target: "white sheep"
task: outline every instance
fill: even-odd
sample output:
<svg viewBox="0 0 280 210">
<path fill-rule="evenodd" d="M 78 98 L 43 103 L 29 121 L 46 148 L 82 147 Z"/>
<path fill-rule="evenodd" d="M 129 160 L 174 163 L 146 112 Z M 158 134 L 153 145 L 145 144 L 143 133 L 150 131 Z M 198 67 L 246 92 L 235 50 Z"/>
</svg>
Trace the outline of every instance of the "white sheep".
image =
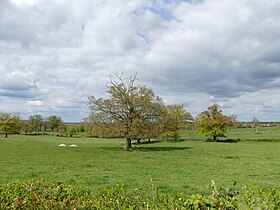
<svg viewBox="0 0 280 210">
<path fill-rule="evenodd" d="M 70 147 L 79 147 L 75 144 L 71 144 L 71 145 L 68 146 Z"/>
</svg>

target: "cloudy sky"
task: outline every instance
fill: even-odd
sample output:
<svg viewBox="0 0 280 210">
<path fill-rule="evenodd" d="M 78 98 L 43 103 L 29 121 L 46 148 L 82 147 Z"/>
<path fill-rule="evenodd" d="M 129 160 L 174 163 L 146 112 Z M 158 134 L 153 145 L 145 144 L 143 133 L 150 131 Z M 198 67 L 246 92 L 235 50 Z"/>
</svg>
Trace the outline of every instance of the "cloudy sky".
<svg viewBox="0 0 280 210">
<path fill-rule="evenodd" d="M 60 116 L 66 121 L 78 122 L 88 114 L 88 109 L 86 104 L 87 96 L 105 97 L 109 78 L 116 72 L 123 72 L 127 75 L 138 72 L 139 83 L 153 89 L 167 104 L 176 103 L 183 103 L 186 110 L 191 112 L 194 116 L 214 103 L 218 103 L 225 114 L 236 114 L 239 121 L 251 121 L 254 116 L 263 121 L 280 121 L 280 0 L 169 0 L 19 0 L 0 0 L 0 112 L 16 113 L 25 118 L 36 113 L 46 116 L 54 114 Z"/>
</svg>

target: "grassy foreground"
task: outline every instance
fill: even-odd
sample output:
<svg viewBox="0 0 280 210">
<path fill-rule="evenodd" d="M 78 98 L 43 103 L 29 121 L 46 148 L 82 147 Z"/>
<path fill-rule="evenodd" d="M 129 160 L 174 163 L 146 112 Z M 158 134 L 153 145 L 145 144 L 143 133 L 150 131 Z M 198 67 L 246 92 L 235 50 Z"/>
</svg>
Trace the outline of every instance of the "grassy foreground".
<svg viewBox="0 0 280 210">
<path fill-rule="evenodd" d="M 83 186 L 97 192 L 100 188 L 113 185 L 119 182 L 125 183 L 127 189 L 143 188 L 148 196 L 152 196 L 152 186 L 156 185 L 160 192 L 168 194 L 179 192 L 188 195 L 209 193 L 208 187 L 213 179 L 218 186 L 230 186 L 236 181 L 238 186 L 256 186 L 261 188 L 272 187 L 280 188 L 279 171 L 280 154 L 280 142 L 260 142 L 214 143 L 201 141 L 161 142 L 156 142 L 152 144 L 133 145 L 134 149 L 131 153 L 123 151 L 122 147 L 124 140 L 116 139 L 65 138 L 52 136 L 22 136 L 11 136 L 7 139 L 0 137 L 0 160 L 1 166 L 0 183 L 4 184 L 18 179 L 23 181 L 43 179 L 48 182 L 57 181 L 66 185 Z M 67 145 L 78 144 L 78 148 L 58 147 L 61 142 Z"/>
</svg>

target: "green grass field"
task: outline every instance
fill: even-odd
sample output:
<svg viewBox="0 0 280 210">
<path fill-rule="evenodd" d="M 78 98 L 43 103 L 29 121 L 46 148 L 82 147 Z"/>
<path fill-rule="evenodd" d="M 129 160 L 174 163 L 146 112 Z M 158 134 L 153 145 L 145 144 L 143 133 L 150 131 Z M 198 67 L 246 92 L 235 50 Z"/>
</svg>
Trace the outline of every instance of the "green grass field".
<svg viewBox="0 0 280 210">
<path fill-rule="evenodd" d="M 226 133 L 226 138 L 222 138 L 219 139 L 224 139 L 228 138 L 229 139 L 239 139 L 242 141 L 246 141 L 244 140 L 251 141 L 249 140 L 259 141 L 257 140 L 266 141 L 279 140 L 280 142 L 280 127 L 276 126 L 274 127 L 262 127 L 258 128 L 258 131 L 256 132 L 255 128 L 238 128 L 230 130 Z M 187 130 L 183 132 L 182 131 L 181 139 L 203 140 L 207 140 L 207 137 L 201 136 L 196 134 L 195 131 L 191 130 Z"/>
<path fill-rule="evenodd" d="M 5 183 L 15 180 L 33 180 L 58 181 L 68 185 L 82 186 L 96 190 L 102 187 L 120 182 L 124 182 L 129 190 L 138 187 L 146 189 L 147 194 L 152 193 L 152 184 L 156 185 L 162 193 L 170 193 L 181 192 L 185 194 L 203 193 L 210 192 L 207 188 L 213 179 L 218 186 L 230 186 L 236 181 L 239 186 L 280 187 L 280 141 L 270 142 L 259 142 L 241 141 L 244 139 L 255 139 L 251 136 L 255 136 L 261 139 L 280 139 L 280 128 L 264 129 L 258 129 L 263 134 L 255 134 L 253 129 L 237 129 L 227 137 L 231 138 L 236 137 L 242 139 L 237 143 L 215 143 L 198 140 L 203 138 L 192 133 L 184 132 L 182 138 L 187 139 L 191 134 L 193 141 L 188 140 L 179 142 L 165 141 L 149 144 L 133 145 L 133 151 L 127 152 L 122 149 L 125 140 L 119 139 L 69 138 L 65 138 L 53 136 L 27 136 L 21 135 L 9 136 L 8 140 L 1 136 L 0 157 L 0 183 Z M 58 147 L 60 143 L 68 145 L 73 143 L 77 144 L 78 148 Z"/>
</svg>

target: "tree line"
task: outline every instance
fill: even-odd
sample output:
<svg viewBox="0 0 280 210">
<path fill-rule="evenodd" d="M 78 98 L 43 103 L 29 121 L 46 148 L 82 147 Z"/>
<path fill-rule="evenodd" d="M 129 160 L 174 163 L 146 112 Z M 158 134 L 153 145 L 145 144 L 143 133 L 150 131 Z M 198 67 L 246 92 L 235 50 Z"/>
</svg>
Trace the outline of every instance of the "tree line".
<svg viewBox="0 0 280 210">
<path fill-rule="evenodd" d="M 117 81 L 110 80 L 107 91 L 108 98 L 99 98 L 92 96 L 88 96 L 88 105 L 91 112 L 90 116 L 84 120 L 90 128 L 92 135 L 103 137 L 113 136 L 126 137 L 126 142 L 125 149 L 129 151 L 132 147 L 132 140 L 140 141 L 146 139 L 149 141 L 153 138 L 157 138 L 164 135 L 167 138 L 171 137 L 175 140 L 179 138 L 179 133 L 180 129 L 187 128 L 191 125 L 195 127 L 197 133 L 212 137 L 213 141 L 216 141 L 218 137 L 224 137 L 227 129 L 234 126 L 234 117 L 223 115 L 219 105 L 215 104 L 211 106 L 205 111 L 202 112 L 194 119 L 189 112 L 185 111 L 183 104 L 164 105 L 163 99 L 155 95 L 154 91 L 144 86 L 136 85 L 137 74 L 127 77 L 116 75 Z"/>
<path fill-rule="evenodd" d="M 22 120 L 18 115 L 16 115 L 8 113 L 0 113 L 0 133 L 6 134 L 5 135 L 6 139 L 7 138 L 9 133 L 10 134 L 18 134 L 22 132 L 26 134 L 28 133 L 41 132 L 47 131 L 48 128 L 51 131 L 58 131 L 59 127 L 63 127 L 63 123 L 62 118 L 54 115 L 49 116 L 45 118 L 44 118 L 39 114 L 33 115 L 29 117 L 27 121 Z"/>
<path fill-rule="evenodd" d="M 79 124 L 74 124 L 64 123 L 62 118 L 59 116 L 53 115 L 46 117 L 41 116 L 43 115 L 37 114 L 29 116 L 27 120 L 23 120 L 17 115 L 9 113 L 0 113 L 0 134 L 4 134 L 7 139 L 9 134 L 20 134 L 22 133 L 26 135 L 46 135 L 50 134 L 59 136 L 64 137 L 62 136 L 67 136 L 72 137 L 77 136 L 81 133 L 85 132 L 85 126 L 83 123 Z"/>
</svg>

